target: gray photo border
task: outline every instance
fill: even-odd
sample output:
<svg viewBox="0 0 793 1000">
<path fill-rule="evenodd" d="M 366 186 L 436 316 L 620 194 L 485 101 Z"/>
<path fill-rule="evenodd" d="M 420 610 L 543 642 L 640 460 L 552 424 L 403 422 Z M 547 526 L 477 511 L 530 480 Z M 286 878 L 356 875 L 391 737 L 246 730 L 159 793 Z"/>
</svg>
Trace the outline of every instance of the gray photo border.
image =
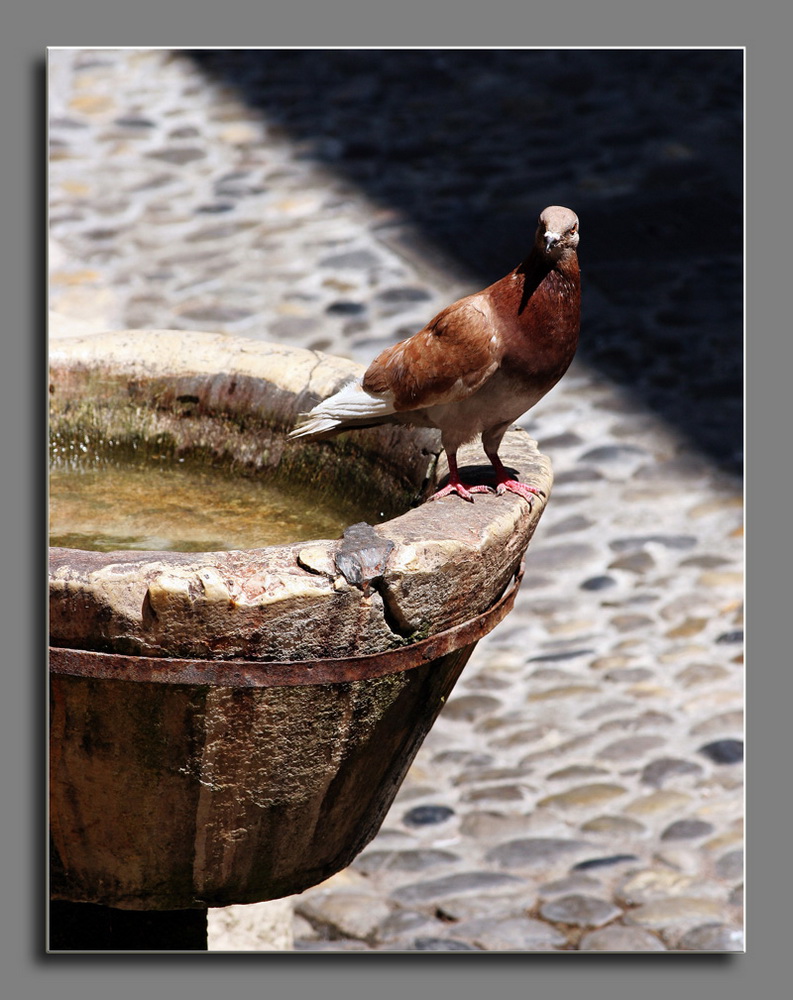
<svg viewBox="0 0 793 1000">
<path fill-rule="evenodd" d="M 783 995 L 789 932 L 784 910 L 790 878 L 781 853 L 789 837 L 784 815 L 788 697 L 790 671 L 781 653 L 779 618 L 784 618 L 782 572 L 784 549 L 773 509 L 786 494 L 768 462 L 761 470 L 759 455 L 784 455 L 786 367 L 780 353 L 789 323 L 782 317 L 780 296 L 790 279 L 782 251 L 789 208 L 780 195 L 790 84 L 786 68 L 790 24 L 780 4 L 759 4 L 739 11 L 716 0 L 643 13 L 631 2 L 563 4 L 537 11 L 511 1 L 474 9 L 447 1 L 377 8 L 360 0 L 343 3 L 294 2 L 275 10 L 234 2 L 210 8 L 183 0 L 110 6 L 97 0 L 32 1 L 6 12 L 1 61 L 4 140 L 1 147 L 3 326 L 0 404 L 5 470 L 2 487 L 3 659 L 6 692 L 2 702 L 3 829 L 2 870 L 5 904 L 2 915 L 3 981 L 12 997 L 131 997 L 146 993 L 194 1000 L 226 994 L 241 997 L 439 997 L 664 998 L 678 996 L 725 1000 Z M 44 197 L 44 59 L 47 45 L 232 45 L 243 38 L 265 45 L 422 45 L 747 46 L 747 322 L 749 573 L 749 725 L 750 763 L 749 826 L 748 951 L 746 955 L 491 955 L 473 960 L 454 955 L 211 956 L 46 956 L 43 949 L 44 763 L 45 686 L 43 682 L 45 472 Z"/>
</svg>

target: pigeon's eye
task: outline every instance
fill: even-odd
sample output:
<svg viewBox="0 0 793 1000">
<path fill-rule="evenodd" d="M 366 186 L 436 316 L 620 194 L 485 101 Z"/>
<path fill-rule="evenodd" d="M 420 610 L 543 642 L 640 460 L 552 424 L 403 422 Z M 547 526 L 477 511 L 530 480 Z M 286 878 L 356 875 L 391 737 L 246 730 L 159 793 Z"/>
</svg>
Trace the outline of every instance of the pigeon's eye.
<svg viewBox="0 0 793 1000">
<path fill-rule="evenodd" d="M 577 223 L 573 224 L 569 231 L 572 235 L 578 231 L 578 223 L 576 222 Z"/>
</svg>

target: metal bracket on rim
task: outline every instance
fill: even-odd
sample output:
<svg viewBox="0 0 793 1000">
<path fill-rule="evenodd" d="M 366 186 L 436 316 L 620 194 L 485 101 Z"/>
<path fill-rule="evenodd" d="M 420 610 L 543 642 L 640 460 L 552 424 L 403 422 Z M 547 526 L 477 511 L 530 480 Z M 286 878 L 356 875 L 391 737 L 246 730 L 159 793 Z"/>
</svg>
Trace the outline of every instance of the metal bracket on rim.
<svg viewBox="0 0 793 1000">
<path fill-rule="evenodd" d="M 409 670 L 474 644 L 504 619 L 512 607 L 523 576 L 524 567 L 523 562 L 505 593 L 487 611 L 463 623 L 412 644 L 383 652 L 352 657 L 289 661 L 211 660 L 137 656 L 49 646 L 50 670 L 52 674 L 128 681 L 232 687 L 281 687 L 351 682 Z"/>
</svg>

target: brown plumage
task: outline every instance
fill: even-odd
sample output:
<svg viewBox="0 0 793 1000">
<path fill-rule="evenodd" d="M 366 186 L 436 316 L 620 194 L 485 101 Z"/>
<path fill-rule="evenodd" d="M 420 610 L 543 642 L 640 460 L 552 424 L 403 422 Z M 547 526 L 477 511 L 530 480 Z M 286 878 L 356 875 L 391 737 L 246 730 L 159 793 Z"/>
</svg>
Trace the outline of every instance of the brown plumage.
<svg viewBox="0 0 793 1000">
<path fill-rule="evenodd" d="M 487 491 L 487 486 L 465 487 L 460 480 L 456 460 L 457 448 L 481 434 L 483 447 L 497 474 L 497 492 L 512 491 L 530 501 L 535 489 L 510 478 L 496 453 L 506 429 L 554 386 L 569 367 L 577 347 L 580 316 L 580 279 L 577 255 L 578 219 L 570 209 L 552 205 L 540 214 L 533 247 L 520 265 L 496 283 L 445 308 L 414 336 L 383 351 L 371 364 L 361 379 L 350 383 L 304 416 L 290 436 L 319 436 L 350 427 L 395 421 L 438 427 L 449 464 L 449 484 L 431 498 L 436 499 L 453 492 L 470 501 L 473 493 Z"/>
</svg>

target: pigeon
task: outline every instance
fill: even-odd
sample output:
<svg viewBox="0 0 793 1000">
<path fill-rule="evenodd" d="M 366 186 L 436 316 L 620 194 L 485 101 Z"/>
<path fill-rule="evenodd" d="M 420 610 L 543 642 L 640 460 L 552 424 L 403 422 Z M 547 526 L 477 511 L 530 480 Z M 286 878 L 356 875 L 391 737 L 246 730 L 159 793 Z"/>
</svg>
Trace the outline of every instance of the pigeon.
<svg viewBox="0 0 793 1000">
<path fill-rule="evenodd" d="M 473 502 L 473 493 L 490 491 L 487 485 L 466 486 L 459 477 L 457 450 L 480 435 L 484 451 L 496 473 L 496 494 L 515 493 L 529 502 L 542 492 L 511 477 L 499 458 L 498 449 L 508 427 L 533 406 L 561 379 L 575 355 L 580 325 L 580 275 L 578 259 L 579 220 L 571 209 L 553 205 L 541 211 L 532 249 L 521 263 L 499 281 L 446 307 L 415 335 L 380 352 L 361 377 L 348 383 L 299 418 L 289 437 L 326 437 L 345 429 L 392 422 L 439 428 L 449 467 L 448 483 L 429 498 L 434 501 L 452 494 Z"/>
</svg>

